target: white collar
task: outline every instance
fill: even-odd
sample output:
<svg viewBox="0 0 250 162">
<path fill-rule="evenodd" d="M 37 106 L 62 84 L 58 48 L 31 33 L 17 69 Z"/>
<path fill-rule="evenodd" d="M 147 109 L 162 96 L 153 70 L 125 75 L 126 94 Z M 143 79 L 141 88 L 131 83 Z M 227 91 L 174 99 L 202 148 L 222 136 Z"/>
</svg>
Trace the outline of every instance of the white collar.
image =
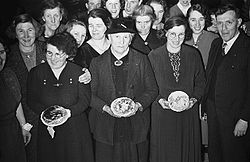
<svg viewBox="0 0 250 162">
<path fill-rule="evenodd" d="M 184 7 L 179 3 L 181 2 L 178 2 L 177 5 L 184 15 L 185 17 L 187 14 L 187 12 L 190 7 L 191 7 L 191 4 L 188 5 L 190 6 Z"/>
<path fill-rule="evenodd" d="M 225 42 L 227 44 L 225 48 L 225 54 L 227 54 L 230 49 L 238 37 L 240 33 L 239 30 L 238 32 L 231 40 L 227 41 L 228 42 L 223 41 L 223 45 Z"/>
<path fill-rule="evenodd" d="M 150 32 L 149 33 L 145 35 L 140 35 L 139 33 L 139 36 L 144 40 L 142 41 L 146 41 L 147 38 Z"/>
</svg>

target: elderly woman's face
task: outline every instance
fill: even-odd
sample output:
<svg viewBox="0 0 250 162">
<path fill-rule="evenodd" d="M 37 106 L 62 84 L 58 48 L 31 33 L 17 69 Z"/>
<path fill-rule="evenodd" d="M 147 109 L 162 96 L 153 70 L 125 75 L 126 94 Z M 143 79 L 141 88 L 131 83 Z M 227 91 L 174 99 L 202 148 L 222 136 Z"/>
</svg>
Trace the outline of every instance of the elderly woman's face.
<svg viewBox="0 0 250 162">
<path fill-rule="evenodd" d="M 203 15 L 199 12 L 195 10 L 196 11 L 191 11 L 190 15 L 188 19 L 189 25 L 191 29 L 193 32 L 193 33 L 197 34 L 201 34 L 201 33 L 203 30 L 205 26 L 205 19 Z"/>
<path fill-rule="evenodd" d="M 91 37 L 92 38 L 98 40 L 102 39 L 105 35 L 105 33 L 107 29 L 107 28 L 104 23 L 102 19 L 98 17 L 96 18 L 90 17 L 88 20 L 88 25 L 89 23 L 88 27 Z"/>
<path fill-rule="evenodd" d="M 154 3 L 154 2 L 149 5 L 152 6 L 154 10 L 154 12 L 156 16 L 156 21 L 155 19 L 154 24 L 156 24 L 156 25 L 160 23 L 161 23 L 161 22 L 163 18 L 164 13 L 164 9 L 162 5 L 158 3 Z"/>
<path fill-rule="evenodd" d="M 1 72 L 5 64 L 6 60 L 6 52 L 2 43 L 0 43 L 0 70 Z"/>
<path fill-rule="evenodd" d="M 62 19 L 62 15 L 60 11 L 60 8 L 58 7 L 51 9 L 46 9 L 44 12 L 44 14 L 42 18 L 45 22 L 45 26 L 51 30 L 53 30 L 53 31 L 57 29 L 59 27 L 60 23 L 60 22 Z"/>
<path fill-rule="evenodd" d="M 109 39 L 111 42 L 111 49 L 118 54 L 122 54 L 121 55 L 128 49 L 132 39 L 132 34 L 130 33 L 116 33 L 112 34 L 109 34 Z"/>
<path fill-rule="evenodd" d="M 84 41 L 86 36 L 86 28 L 84 26 L 76 24 L 77 25 L 73 25 L 73 26 L 69 33 L 75 38 L 77 43 L 78 47 L 80 47 Z"/>
<path fill-rule="evenodd" d="M 24 47 L 29 47 L 33 45 L 35 41 L 35 29 L 32 23 L 28 22 L 24 22 L 26 23 L 21 23 L 17 24 L 16 29 L 16 36 L 19 42 L 19 46 L 20 45 Z"/>
<path fill-rule="evenodd" d="M 184 41 L 185 35 L 185 26 L 183 25 L 179 25 L 181 26 L 175 26 L 167 31 L 166 33 L 167 41 L 167 45 L 168 45 L 172 48 L 179 48 Z"/>
<path fill-rule="evenodd" d="M 150 17 L 148 16 L 137 16 L 136 19 L 136 28 L 139 34 L 141 35 L 145 35 L 149 34 L 152 23 L 152 21 Z"/>
<path fill-rule="evenodd" d="M 64 52 L 58 50 L 57 47 L 50 44 L 47 44 L 47 48 L 46 57 L 47 61 L 51 68 L 52 69 L 58 69 L 62 67 L 66 64 L 66 60 L 68 57 L 68 55 Z"/>
<path fill-rule="evenodd" d="M 113 19 L 114 18 L 118 18 L 121 7 L 120 0 L 107 0 L 105 4 L 107 10 L 111 13 Z"/>
</svg>

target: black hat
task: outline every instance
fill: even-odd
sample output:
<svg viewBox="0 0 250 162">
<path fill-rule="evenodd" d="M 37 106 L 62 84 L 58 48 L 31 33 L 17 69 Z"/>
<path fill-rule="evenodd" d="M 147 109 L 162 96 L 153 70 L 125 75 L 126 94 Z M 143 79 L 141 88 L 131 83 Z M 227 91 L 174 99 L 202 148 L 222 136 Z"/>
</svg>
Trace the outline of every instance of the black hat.
<svg viewBox="0 0 250 162">
<path fill-rule="evenodd" d="M 136 32 L 134 28 L 135 28 L 134 21 L 133 19 L 129 18 L 120 18 L 116 19 L 113 19 L 110 27 L 106 32 L 106 34 L 122 33 L 123 32 L 135 33 Z"/>
</svg>

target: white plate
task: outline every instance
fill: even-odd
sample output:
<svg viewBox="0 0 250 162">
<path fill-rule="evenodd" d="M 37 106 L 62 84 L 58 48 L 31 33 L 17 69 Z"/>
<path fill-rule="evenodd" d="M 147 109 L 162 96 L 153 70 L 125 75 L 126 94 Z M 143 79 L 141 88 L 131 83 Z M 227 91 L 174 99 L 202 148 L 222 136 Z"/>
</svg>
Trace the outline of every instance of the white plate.
<svg viewBox="0 0 250 162">
<path fill-rule="evenodd" d="M 53 127 L 61 125 L 66 122 L 69 117 L 69 115 L 65 108 L 61 107 L 63 106 L 53 105 L 55 106 L 51 106 L 44 110 L 41 114 L 40 118 L 44 125 L 45 124 L 47 126 Z"/>
<path fill-rule="evenodd" d="M 170 108 L 174 111 L 179 112 L 180 112 L 186 109 L 187 107 L 188 109 L 189 103 L 189 97 L 185 92 L 181 91 L 176 91 L 172 92 L 168 97 L 168 100 Z"/>
<path fill-rule="evenodd" d="M 133 110 L 135 106 L 135 102 L 131 99 L 127 97 L 119 97 L 121 98 L 116 98 L 111 104 L 111 109 L 114 114 L 120 117 L 126 117 L 130 115 L 133 111 L 131 110 Z"/>
</svg>

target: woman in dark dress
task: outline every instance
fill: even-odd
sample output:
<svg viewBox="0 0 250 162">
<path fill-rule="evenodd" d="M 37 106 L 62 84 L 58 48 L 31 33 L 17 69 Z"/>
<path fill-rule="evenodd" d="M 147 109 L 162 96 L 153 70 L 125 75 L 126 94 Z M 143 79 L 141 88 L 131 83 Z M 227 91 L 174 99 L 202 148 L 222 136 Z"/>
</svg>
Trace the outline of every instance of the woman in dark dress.
<svg viewBox="0 0 250 162">
<path fill-rule="evenodd" d="M 91 103 L 91 108 L 89 116 L 91 130 L 93 134 L 95 142 L 95 157 L 96 162 L 148 162 L 148 138 L 150 119 L 150 105 L 157 95 L 158 90 L 150 63 L 146 56 L 134 50 L 129 47 L 132 37 L 134 31 L 131 27 L 131 22 L 120 19 L 114 19 L 111 27 L 107 32 L 112 46 L 102 55 L 93 59 L 90 66 L 90 71 L 92 76 L 91 87 L 92 94 Z M 117 98 L 127 96 L 135 102 L 135 107 L 128 116 L 121 118 L 113 113 L 110 106 L 111 102 Z"/>
<path fill-rule="evenodd" d="M 0 38 L 0 96 L 1 100 L 0 105 L 0 125 L 1 129 L 0 134 L 0 162 L 26 162 L 25 145 L 27 145 L 31 139 L 31 135 L 29 131 L 25 130 L 26 122 L 23 111 L 21 103 L 21 92 L 19 83 L 17 78 L 14 72 L 10 68 L 4 67 L 6 60 L 6 52 L 7 48 L 4 45 L 2 40 Z"/>
<path fill-rule="evenodd" d="M 38 128 L 38 162 L 53 162 L 57 161 L 64 162 L 84 162 L 82 161 L 93 162 L 93 157 L 92 142 L 87 117 L 85 111 L 89 104 L 90 100 L 90 89 L 89 85 L 78 82 L 78 78 L 82 73 L 82 68 L 66 59 L 75 54 L 77 49 L 77 45 L 75 39 L 67 32 L 62 33 L 56 34 L 49 39 L 47 43 L 47 52 L 46 54 L 47 62 L 39 65 L 30 71 L 28 77 L 28 104 L 38 116 L 44 110 L 50 106 L 59 105 L 70 111 L 71 117 L 63 124 L 54 128 L 55 131 L 53 139 L 50 135 L 50 132 L 48 132 L 47 127 L 39 119 Z"/>
<path fill-rule="evenodd" d="M 182 17 L 171 17 L 164 25 L 165 34 L 167 41 L 165 45 L 153 51 L 148 55 L 155 74 L 159 89 L 159 95 L 152 105 L 151 119 L 150 154 L 150 162 L 201 162 L 201 148 L 200 125 L 197 102 L 201 99 L 204 90 L 205 82 L 204 68 L 200 54 L 196 48 L 183 44 L 185 37 L 185 32 L 187 27 L 187 23 Z M 189 100 L 187 100 L 185 109 L 179 112 L 174 111 L 168 98 L 171 93 L 177 91 L 185 92 L 189 96 Z"/>
<path fill-rule="evenodd" d="M 111 14 L 105 9 L 101 8 L 97 8 L 90 11 L 88 18 L 88 30 L 90 35 L 90 39 L 84 44 L 80 47 L 74 60 L 75 63 L 83 67 L 88 68 L 92 59 L 102 54 L 108 49 L 110 45 L 110 41 L 107 38 L 105 33 L 109 26 L 111 21 Z"/>
<path fill-rule="evenodd" d="M 155 15 L 152 7 L 148 5 L 140 5 L 133 13 L 133 18 L 135 21 L 135 25 L 138 33 L 136 33 L 133 39 L 131 46 L 133 48 L 144 54 L 148 55 L 148 54 L 150 51 L 159 47 L 165 43 L 165 39 L 164 38 L 162 39 L 157 36 L 157 31 L 154 29 L 152 29 L 152 26 L 155 19 Z"/>
</svg>

